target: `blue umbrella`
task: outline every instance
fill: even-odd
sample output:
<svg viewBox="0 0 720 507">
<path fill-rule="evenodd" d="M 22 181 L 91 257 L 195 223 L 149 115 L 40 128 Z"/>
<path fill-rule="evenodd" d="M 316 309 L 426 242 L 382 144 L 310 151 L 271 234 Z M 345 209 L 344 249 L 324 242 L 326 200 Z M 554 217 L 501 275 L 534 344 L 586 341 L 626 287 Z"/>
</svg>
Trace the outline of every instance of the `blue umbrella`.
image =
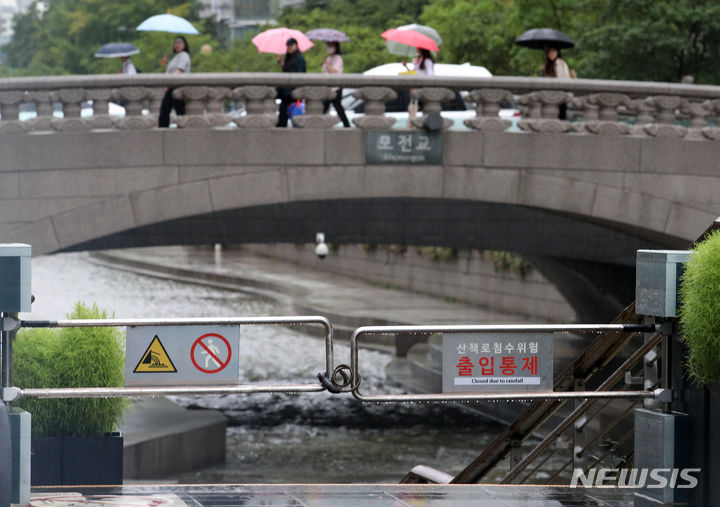
<svg viewBox="0 0 720 507">
<path fill-rule="evenodd" d="M 181 17 L 170 14 L 163 14 L 150 17 L 137 26 L 136 30 L 141 31 L 160 31 L 173 33 L 190 34 L 197 34 L 199 33 L 190 22 Z"/>
<path fill-rule="evenodd" d="M 113 58 L 129 56 L 140 53 L 140 50 L 133 44 L 125 42 L 112 42 L 114 43 L 109 43 L 102 46 L 97 50 L 94 56 L 98 58 Z"/>
</svg>

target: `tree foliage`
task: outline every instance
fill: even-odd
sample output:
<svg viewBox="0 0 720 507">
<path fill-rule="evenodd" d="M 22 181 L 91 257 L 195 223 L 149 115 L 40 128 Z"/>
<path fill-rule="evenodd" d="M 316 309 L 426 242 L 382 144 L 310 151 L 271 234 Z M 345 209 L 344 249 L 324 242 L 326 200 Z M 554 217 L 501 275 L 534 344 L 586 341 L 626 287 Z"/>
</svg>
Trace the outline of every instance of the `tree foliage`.
<svg viewBox="0 0 720 507">
<path fill-rule="evenodd" d="M 345 31 L 352 41 L 342 46 L 346 72 L 361 72 L 380 64 L 403 59 L 387 52 L 380 34 L 386 29 L 414 22 L 430 25 L 437 29 L 444 40 L 437 60 L 443 62 L 483 65 L 496 75 L 538 75 L 543 59 L 542 51 L 519 48 L 513 44 L 515 37 L 530 28 L 549 27 L 563 30 L 576 40 L 576 48 L 564 52 L 563 56 L 580 77 L 614 79 L 678 81 L 685 75 L 694 75 L 696 82 L 713 83 L 718 81 L 720 70 L 720 3 L 715 0 L 307 0 L 302 8 L 286 8 L 280 15 L 278 24 L 305 31 L 313 28 L 328 27 Z M 114 41 L 134 42 L 143 52 L 132 59 L 142 72 L 161 72 L 165 69 L 159 62 L 163 55 L 171 52 L 173 35 L 167 33 L 134 31 L 134 27 L 148 16 L 168 11 L 191 20 L 202 34 L 189 37 L 194 72 L 251 71 L 279 71 L 273 55 L 259 54 L 250 41 L 252 35 L 229 42 L 224 41 L 215 21 L 198 19 L 199 0 L 125 0 L 121 3 L 98 0 L 53 0 L 43 15 L 33 9 L 15 19 L 15 36 L 3 49 L 6 56 L 5 74 L 18 75 L 113 73 L 120 69 L 119 60 L 97 60 L 92 55 L 100 45 Z M 325 44 L 319 43 L 305 54 L 309 72 L 319 72 Z M 199 52 L 202 45 L 209 45 L 212 51 Z"/>
</svg>

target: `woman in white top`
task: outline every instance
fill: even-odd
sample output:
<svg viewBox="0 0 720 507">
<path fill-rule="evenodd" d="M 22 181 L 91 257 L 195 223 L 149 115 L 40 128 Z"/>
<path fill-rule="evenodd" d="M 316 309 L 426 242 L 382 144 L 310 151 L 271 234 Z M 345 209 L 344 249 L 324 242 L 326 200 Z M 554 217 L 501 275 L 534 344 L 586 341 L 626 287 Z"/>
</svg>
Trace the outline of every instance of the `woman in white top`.
<svg viewBox="0 0 720 507">
<path fill-rule="evenodd" d="M 322 74 L 339 74 L 343 73 L 343 59 L 341 55 L 341 51 L 339 42 L 326 42 L 328 56 L 323 57 Z M 336 94 L 335 99 L 324 102 L 324 115 L 328 112 L 331 103 L 334 107 L 345 128 L 350 127 L 342 102 L 342 88 L 335 88 Z"/>
<path fill-rule="evenodd" d="M 166 73 L 170 74 L 189 73 L 191 66 L 191 59 L 189 53 L 189 47 L 186 39 L 182 36 L 177 36 L 174 41 L 173 50 L 175 55 L 166 66 Z M 167 88 L 161 104 L 158 125 L 161 129 L 169 126 L 170 111 L 174 108 L 177 115 L 185 115 L 185 101 L 172 98 L 172 88 Z"/>
<path fill-rule="evenodd" d="M 134 75 L 138 73 L 136 68 L 128 56 L 124 56 L 126 57 L 121 57 L 122 64 L 122 68 L 121 73 L 128 75 Z"/>
<path fill-rule="evenodd" d="M 429 76 L 434 75 L 434 63 L 432 55 L 430 51 L 426 49 L 416 48 L 418 55 L 413 61 L 413 68 L 416 75 L 425 75 Z M 409 114 L 411 118 L 415 116 L 416 111 L 423 111 L 423 101 L 413 100 L 410 105 Z"/>
<path fill-rule="evenodd" d="M 413 65 L 416 75 L 434 75 L 434 63 L 431 52 L 426 49 L 417 48 L 418 55 L 413 61 Z"/>
</svg>

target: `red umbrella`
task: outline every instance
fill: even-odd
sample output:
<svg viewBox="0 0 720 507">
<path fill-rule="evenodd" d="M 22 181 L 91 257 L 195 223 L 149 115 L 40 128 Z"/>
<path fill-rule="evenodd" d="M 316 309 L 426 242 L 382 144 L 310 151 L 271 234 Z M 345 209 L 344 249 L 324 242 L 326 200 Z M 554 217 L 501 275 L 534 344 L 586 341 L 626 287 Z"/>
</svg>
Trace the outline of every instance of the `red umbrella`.
<svg viewBox="0 0 720 507">
<path fill-rule="evenodd" d="M 252 39 L 252 43 L 257 47 L 259 52 L 278 54 L 286 54 L 286 43 L 288 39 L 293 38 L 298 42 L 298 51 L 305 52 L 314 45 L 312 41 L 305 36 L 301 31 L 282 27 L 267 30 L 257 35 Z"/>
<path fill-rule="evenodd" d="M 429 37 L 411 29 L 404 30 L 390 29 L 381 34 L 381 37 L 387 40 L 397 42 L 405 45 L 437 52 L 439 51 L 437 44 Z"/>
</svg>

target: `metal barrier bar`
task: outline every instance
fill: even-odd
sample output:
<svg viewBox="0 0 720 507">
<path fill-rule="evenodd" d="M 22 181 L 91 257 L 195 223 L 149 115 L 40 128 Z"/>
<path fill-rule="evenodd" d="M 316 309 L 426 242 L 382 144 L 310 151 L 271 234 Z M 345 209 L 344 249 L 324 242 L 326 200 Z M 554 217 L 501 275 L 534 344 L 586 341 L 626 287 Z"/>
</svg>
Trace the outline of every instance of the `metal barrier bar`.
<svg viewBox="0 0 720 507">
<path fill-rule="evenodd" d="M 4 390 L 10 401 L 21 398 L 106 398 L 129 397 L 151 397 L 171 395 L 207 395 L 269 393 L 283 392 L 288 393 L 303 393 L 320 392 L 326 389 L 321 385 L 289 384 L 287 385 L 257 385 L 186 387 L 127 387 L 105 388 L 31 388 L 23 389 L 15 387 Z"/>
<path fill-rule="evenodd" d="M 273 392 L 294 393 L 320 392 L 327 389 L 327 385 L 316 384 L 261 385 L 244 385 L 189 387 L 158 387 L 72 388 L 34 388 L 22 389 L 8 385 L 4 386 L 2 398 L 7 402 L 24 397 L 48 398 L 123 397 L 158 396 L 169 395 L 232 394 L 267 393 Z M 328 319 L 322 316 L 291 316 L 287 317 L 196 318 L 126 319 L 102 319 L 42 321 L 26 320 L 19 321 L 18 326 L 28 328 L 116 327 L 164 326 L 219 325 L 231 326 L 254 325 L 296 325 L 319 324 L 325 329 L 325 377 L 331 379 L 334 367 L 333 342 L 333 332 L 332 325 Z"/>
<path fill-rule="evenodd" d="M 545 325 L 541 324 L 530 325 L 449 325 L 427 326 L 370 326 L 357 328 L 351 337 L 351 351 L 352 393 L 355 398 L 361 401 L 384 402 L 413 401 L 464 401 L 505 400 L 559 399 L 600 398 L 654 398 L 660 396 L 660 391 L 626 391 L 544 392 L 501 394 L 415 394 L 393 395 L 363 395 L 359 390 L 361 379 L 359 372 L 359 338 L 364 335 L 375 334 L 403 334 L 462 333 L 491 333 L 495 332 L 512 333 L 550 332 L 557 333 L 600 333 L 609 331 L 630 332 L 656 332 L 656 325 L 628 324 Z"/>
</svg>

